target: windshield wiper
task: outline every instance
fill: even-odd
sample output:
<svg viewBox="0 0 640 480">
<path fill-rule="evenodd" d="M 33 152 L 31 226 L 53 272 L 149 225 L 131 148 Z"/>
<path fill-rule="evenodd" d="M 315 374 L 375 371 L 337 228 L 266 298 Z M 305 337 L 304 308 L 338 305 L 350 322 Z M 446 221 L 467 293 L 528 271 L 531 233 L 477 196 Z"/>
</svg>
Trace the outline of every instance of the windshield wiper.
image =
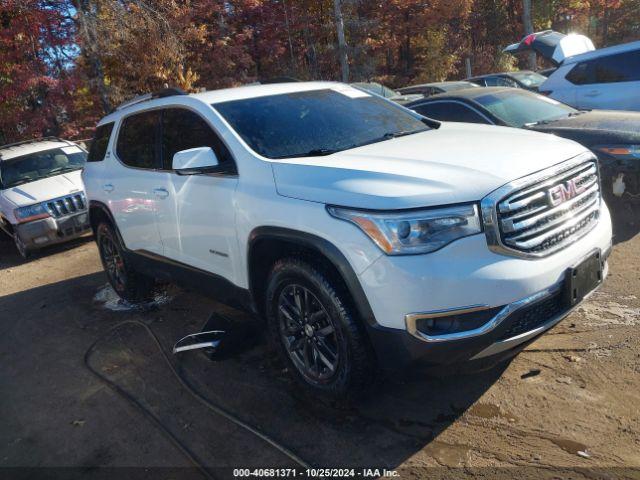
<svg viewBox="0 0 640 480">
<path fill-rule="evenodd" d="M 54 169 L 48 172 L 43 178 L 49 177 L 61 174 L 72 171 L 78 170 L 82 168 L 83 167 L 63 167 L 65 168 L 60 168 Z"/>
<path fill-rule="evenodd" d="M 354 144 L 338 149 L 322 148 L 318 148 L 302 153 L 272 157 L 270 158 L 279 159 L 307 157 L 313 157 L 330 155 L 341 151 L 348 150 L 375 143 L 386 140 L 422 132 L 430 130 L 428 129 L 423 129 L 417 130 L 392 132 L 388 132 L 380 137 L 358 144 Z"/>
<path fill-rule="evenodd" d="M 14 182 L 4 188 L 11 188 L 27 183 L 34 181 L 32 178 L 23 178 L 19 180 L 15 182 Z"/>
<path fill-rule="evenodd" d="M 423 129 L 421 130 L 416 130 L 404 131 L 404 130 L 396 132 L 388 132 L 384 134 L 381 138 L 384 139 L 389 139 L 396 138 L 426 131 L 429 129 Z"/>
<path fill-rule="evenodd" d="M 324 156 L 332 154 L 347 149 L 353 148 L 353 146 L 348 146 L 347 148 L 341 149 L 318 148 L 307 151 L 308 152 L 294 154 L 272 157 L 270 158 L 279 159 L 294 158 L 305 157 L 309 157 Z"/>
</svg>

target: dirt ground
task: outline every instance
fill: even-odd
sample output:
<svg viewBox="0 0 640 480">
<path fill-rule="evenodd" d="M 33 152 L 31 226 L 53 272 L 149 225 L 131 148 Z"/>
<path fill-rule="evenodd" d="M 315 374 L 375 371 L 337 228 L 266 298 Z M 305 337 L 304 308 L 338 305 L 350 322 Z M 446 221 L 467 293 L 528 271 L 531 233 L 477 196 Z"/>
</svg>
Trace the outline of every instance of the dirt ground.
<svg viewBox="0 0 640 480">
<path fill-rule="evenodd" d="M 178 362 L 183 373 L 203 395 L 285 444 L 314 467 L 383 467 L 396 470 L 402 478 L 459 478 L 463 476 L 541 478 L 640 478 L 640 235 L 637 223 L 618 229 L 610 262 L 610 275 L 602 289 L 573 314 L 529 346 L 509 363 L 482 373 L 433 378 L 420 372 L 379 381 L 366 401 L 350 409 L 336 409 L 300 399 L 292 384 L 262 340 L 228 360 L 212 362 L 201 353 L 185 354 Z M 19 260 L 10 241 L 0 240 L 0 477 L 37 477 L 202 478 L 186 459 L 145 416 L 103 385 L 84 367 L 83 356 L 91 343 L 119 321 L 136 318 L 151 326 L 167 351 L 180 336 L 197 331 L 214 309 L 238 318 L 242 316 L 194 293 L 173 288 L 155 304 L 142 310 L 121 309 L 108 290 L 94 243 L 90 238 L 48 250 L 27 263 Z M 206 465 L 215 477 L 232 477 L 232 467 L 296 466 L 289 459 L 263 441 L 204 408 L 181 388 L 159 356 L 151 339 L 140 327 L 130 326 L 106 338 L 90 361 L 95 367 L 133 395 Z"/>
</svg>

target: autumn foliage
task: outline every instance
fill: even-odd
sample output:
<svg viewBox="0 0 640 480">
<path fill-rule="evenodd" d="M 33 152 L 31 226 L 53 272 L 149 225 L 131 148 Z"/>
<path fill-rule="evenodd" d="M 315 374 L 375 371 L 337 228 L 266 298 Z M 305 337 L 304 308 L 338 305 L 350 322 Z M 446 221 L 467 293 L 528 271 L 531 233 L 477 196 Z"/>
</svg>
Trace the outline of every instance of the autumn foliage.
<svg viewBox="0 0 640 480">
<path fill-rule="evenodd" d="M 465 59 L 470 58 L 474 74 L 517 68 L 518 59 L 500 54 L 502 47 L 524 36 L 521 0 L 119 0 L 0 0 L 0 143 L 44 135 L 59 135 L 72 138 L 86 138 L 100 116 L 133 95 L 171 85 L 191 91 L 238 85 L 272 77 L 337 80 L 341 78 L 335 8 L 339 8 L 343 18 L 350 81 L 377 80 L 396 88 L 414 82 L 465 78 Z M 564 32 L 577 31 L 592 37 L 598 47 L 640 38 L 640 0 L 533 0 L 533 17 L 535 30 L 551 28 Z"/>
</svg>

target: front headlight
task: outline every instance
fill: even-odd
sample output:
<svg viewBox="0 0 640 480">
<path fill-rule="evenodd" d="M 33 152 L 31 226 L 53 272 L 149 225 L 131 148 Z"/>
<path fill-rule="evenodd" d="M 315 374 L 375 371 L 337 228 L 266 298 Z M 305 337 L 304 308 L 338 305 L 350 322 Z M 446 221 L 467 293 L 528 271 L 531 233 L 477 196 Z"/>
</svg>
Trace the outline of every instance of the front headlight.
<svg viewBox="0 0 640 480">
<path fill-rule="evenodd" d="M 50 216 L 44 205 L 40 204 L 32 205 L 18 208 L 14 210 L 14 215 L 19 223 L 23 223 L 40 219 L 46 218 Z"/>
<path fill-rule="evenodd" d="M 593 150 L 607 154 L 618 159 L 640 159 L 640 145 L 601 145 L 592 147 Z"/>
<path fill-rule="evenodd" d="M 398 212 L 377 212 L 349 209 L 338 207 L 328 207 L 329 213 L 334 217 L 348 221 L 356 225 L 376 243 L 386 254 L 391 255 L 421 254 L 435 251 L 460 238 L 481 232 L 481 224 L 477 206 L 473 204 L 429 209 Z"/>
</svg>

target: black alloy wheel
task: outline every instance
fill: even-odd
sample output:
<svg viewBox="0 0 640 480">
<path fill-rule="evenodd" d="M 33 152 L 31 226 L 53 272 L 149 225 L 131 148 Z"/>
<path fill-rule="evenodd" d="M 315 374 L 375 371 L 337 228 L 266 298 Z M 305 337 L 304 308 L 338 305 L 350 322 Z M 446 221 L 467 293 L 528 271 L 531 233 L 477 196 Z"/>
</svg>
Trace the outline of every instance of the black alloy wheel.
<svg viewBox="0 0 640 480">
<path fill-rule="evenodd" d="M 278 319 L 281 338 L 290 359 L 301 374 L 312 383 L 324 383 L 330 381 L 337 372 L 340 359 L 339 339 L 336 328 L 330 315 L 317 297 L 307 288 L 298 284 L 288 284 L 280 293 L 278 300 Z"/>
</svg>

